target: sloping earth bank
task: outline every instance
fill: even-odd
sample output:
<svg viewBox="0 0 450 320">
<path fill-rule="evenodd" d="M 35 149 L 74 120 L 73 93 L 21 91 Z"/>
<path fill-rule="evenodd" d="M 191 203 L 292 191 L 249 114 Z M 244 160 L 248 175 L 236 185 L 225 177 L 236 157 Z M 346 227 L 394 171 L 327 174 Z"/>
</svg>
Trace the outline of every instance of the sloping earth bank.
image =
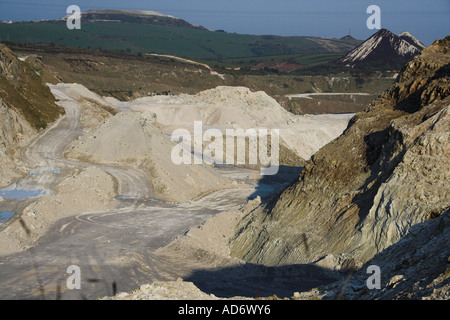
<svg viewBox="0 0 450 320">
<path fill-rule="evenodd" d="M 243 204 L 259 195 L 264 199 L 277 192 L 299 172 L 297 167 L 284 178 L 270 182 L 248 179 L 256 171 L 240 168 L 215 168 L 205 165 L 178 171 L 185 184 L 181 189 L 186 190 L 210 171 L 211 177 L 206 189 L 200 190 L 194 188 L 176 198 L 178 190 L 169 186 L 169 195 L 183 203 L 171 204 L 157 199 L 162 193 L 149 183 L 150 172 L 145 170 L 146 155 L 156 162 L 161 171 L 172 164 L 168 162 L 167 153 L 172 148 L 166 131 L 158 130 L 159 124 L 148 120 L 154 113 L 136 110 L 128 102 L 128 111 L 118 113 L 110 107 L 125 107 L 113 99 L 101 98 L 76 85 L 57 85 L 50 88 L 66 111 L 65 115 L 34 139 L 21 154 L 24 165 L 35 170 L 21 182 L 44 190 L 43 197 L 24 199 L 23 206 L 15 205 L 20 211 L 2 227 L 1 292 L 3 298 L 47 298 L 88 299 L 111 294 L 120 290 L 131 290 L 148 281 L 175 280 L 181 274 L 192 273 L 196 259 L 172 261 L 158 256 L 154 251 L 185 231 L 220 212 L 239 209 Z M 82 271 L 82 291 L 67 290 L 65 269 L 71 265 L 78 265 Z M 79 151 L 75 160 L 62 157 L 65 150 L 69 153 L 73 150 Z M 346 118 L 339 118 L 336 125 L 343 130 Z M 319 118 L 316 125 L 333 123 L 332 118 L 324 122 Z M 103 143 L 111 148 L 102 153 Z M 153 159 L 149 150 L 158 153 Z M 171 180 L 168 171 L 164 181 Z M 76 141 L 66 149 L 66 144 Z M 95 118 L 86 115 L 96 114 Z M 126 149 L 127 144 L 134 147 Z M 124 155 L 119 150 L 127 151 Z M 265 117 L 270 118 L 270 112 Z"/>
</svg>

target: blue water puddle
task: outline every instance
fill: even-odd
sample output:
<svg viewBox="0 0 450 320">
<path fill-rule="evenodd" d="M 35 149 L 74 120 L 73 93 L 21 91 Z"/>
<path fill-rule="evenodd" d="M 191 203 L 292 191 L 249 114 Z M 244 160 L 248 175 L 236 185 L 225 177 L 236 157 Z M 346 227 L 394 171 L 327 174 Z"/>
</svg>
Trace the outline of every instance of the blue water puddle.
<svg viewBox="0 0 450 320">
<path fill-rule="evenodd" d="M 7 211 L 3 212 L 0 212 L 0 223 L 6 223 L 10 218 L 14 217 L 15 214 L 12 212 Z"/>
<path fill-rule="evenodd" d="M 146 200 L 154 202 L 159 202 L 159 200 L 151 198 L 143 198 L 127 196 L 118 196 L 117 199 L 124 200 Z"/>
<path fill-rule="evenodd" d="M 0 197 L 3 197 L 5 199 L 17 199 L 21 200 L 22 199 L 40 197 L 48 194 L 48 191 L 39 187 L 26 184 L 24 180 L 20 182 L 16 183 L 4 188 L 0 189 Z M 54 168 L 45 167 L 43 168 L 38 168 L 33 170 L 28 174 L 27 178 L 39 175 L 46 173 L 59 173 L 59 168 Z"/>
<path fill-rule="evenodd" d="M 58 168 L 40 168 L 33 170 L 29 173 L 28 177 L 29 177 L 42 174 L 46 172 L 57 173 L 55 174 L 60 173 L 60 172 Z"/>
<path fill-rule="evenodd" d="M 32 197 L 32 198 L 36 197 L 40 197 L 46 195 L 48 192 L 45 190 L 40 188 L 24 185 L 18 184 L 14 184 L 10 186 L 2 189 L 0 189 L 0 197 L 2 197 L 5 199 L 24 199 Z"/>
<path fill-rule="evenodd" d="M 124 200 L 136 200 L 139 198 L 134 197 L 124 196 L 118 196 L 117 199 Z"/>
</svg>

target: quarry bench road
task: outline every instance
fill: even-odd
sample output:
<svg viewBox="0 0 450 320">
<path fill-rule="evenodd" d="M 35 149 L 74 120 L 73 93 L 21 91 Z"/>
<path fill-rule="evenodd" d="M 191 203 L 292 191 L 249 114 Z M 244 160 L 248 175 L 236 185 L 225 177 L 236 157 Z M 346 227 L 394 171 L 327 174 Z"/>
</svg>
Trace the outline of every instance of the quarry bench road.
<svg viewBox="0 0 450 320">
<path fill-rule="evenodd" d="M 82 106 L 54 88 L 52 93 L 65 99 L 58 102 L 66 109 L 66 114 L 40 135 L 22 153 L 23 160 L 28 166 L 38 168 L 58 168 L 35 176 L 24 178 L 49 189 L 54 188 L 63 169 L 97 166 L 114 177 L 118 185 L 118 208 L 109 211 L 88 213 L 59 219 L 33 247 L 25 251 L 0 257 L 0 299 L 92 299 L 112 294 L 116 291 L 131 291 L 143 284 L 158 280 L 175 280 L 181 272 L 187 272 L 182 260 L 177 263 L 169 262 L 156 256 L 153 252 L 192 227 L 198 225 L 208 218 L 221 211 L 235 209 L 246 203 L 249 198 L 255 195 L 256 185 L 247 188 L 220 190 L 187 204 L 178 205 L 152 200 L 152 190 L 144 174 L 136 169 L 96 163 L 87 163 L 65 159 L 62 154 L 66 145 L 79 136 L 83 130 L 80 120 Z M 81 290 L 69 290 L 67 286 L 68 273 L 67 268 L 73 265 L 79 266 L 81 274 Z M 250 170 L 239 168 L 217 168 L 227 176 L 247 176 Z M 261 195 L 271 194 L 277 184 L 257 187 Z"/>
</svg>

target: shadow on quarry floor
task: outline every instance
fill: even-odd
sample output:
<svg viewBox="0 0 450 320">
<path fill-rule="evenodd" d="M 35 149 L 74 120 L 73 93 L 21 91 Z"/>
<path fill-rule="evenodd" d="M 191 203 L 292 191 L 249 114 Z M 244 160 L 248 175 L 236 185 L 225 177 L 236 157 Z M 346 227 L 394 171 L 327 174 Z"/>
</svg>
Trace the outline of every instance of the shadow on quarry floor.
<svg viewBox="0 0 450 320">
<path fill-rule="evenodd" d="M 278 298 L 292 297 L 295 292 L 305 291 L 340 280 L 343 275 L 314 265 L 301 264 L 272 267 L 248 263 L 243 265 L 214 269 L 201 269 L 193 271 L 191 275 L 183 280 L 192 282 L 203 292 L 217 296 L 226 298 L 238 296 L 255 298 L 272 296 L 275 294 Z"/>
<path fill-rule="evenodd" d="M 304 167 L 294 167 L 282 165 L 283 166 L 279 166 L 278 172 L 274 175 L 266 175 L 262 176 L 258 183 L 255 191 L 249 196 L 248 200 L 254 199 L 259 195 L 262 201 L 263 202 L 267 202 L 280 193 L 288 186 L 293 182 L 297 180 L 303 168 Z"/>
</svg>

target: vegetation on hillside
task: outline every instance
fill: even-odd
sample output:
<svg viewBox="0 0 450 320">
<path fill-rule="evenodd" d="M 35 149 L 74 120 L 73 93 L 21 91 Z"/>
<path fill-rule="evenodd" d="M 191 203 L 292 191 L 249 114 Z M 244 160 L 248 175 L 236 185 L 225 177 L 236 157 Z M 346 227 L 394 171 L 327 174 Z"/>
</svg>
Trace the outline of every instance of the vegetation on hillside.
<svg viewBox="0 0 450 320">
<path fill-rule="evenodd" d="M 63 109 L 55 104 L 55 99 L 47 86 L 42 81 L 40 77 L 28 64 L 21 61 L 5 46 L 0 45 L 0 97 L 7 106 L 20 112 L 31 125 L 36 128 L 44 128 L 50 123 L 54 121 L 64 113 Z"/>
<path fill-rule="evenodd" d="M 307 53 L 323 53 L 332 52 L 342 54 L 350 50 L 359 43 L 354 40 L 330 39 L 320 39 L 333 45 L 333 51 L 329 49 L 314 38 L 296 36 L 292 37 L 250 35 L 213 31 L 183 27 L 137 23 L 97 22 L 84 22 L 80 30 L 69 30 L 64 21 L 46 21 L 42 22 L 27 22 L 8 24 L 0 24 L 0 41 L 4 41 L 35 44 L 64 46 L 82 48 L 90 48 L 106 50 L 122 50 L 131 53 L 151 53 L 168 54 L 191 58 L 217 60 L 236 58 Z"/>
</svg>

